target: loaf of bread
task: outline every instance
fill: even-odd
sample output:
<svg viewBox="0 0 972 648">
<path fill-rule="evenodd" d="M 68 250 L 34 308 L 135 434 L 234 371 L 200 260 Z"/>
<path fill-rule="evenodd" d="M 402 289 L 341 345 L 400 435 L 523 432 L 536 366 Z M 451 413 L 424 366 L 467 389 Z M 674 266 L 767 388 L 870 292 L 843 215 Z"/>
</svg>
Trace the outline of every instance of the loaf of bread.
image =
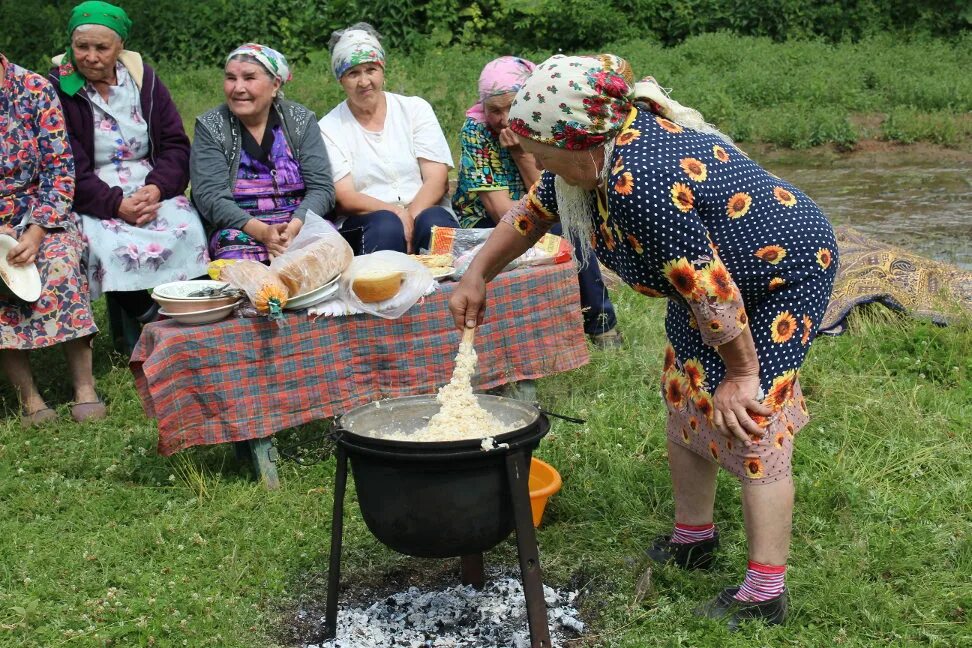
<svg viewBox="0 0 972 648">
<path fill-rule="evenodd" d="M 404 277 L 403 271 L 376 268 L 365 272 L 353 280 L 351 289 L 360 300 L 365 303 L 373 303 L 387 300 L 397 295 L 401 288 Z"/>
<path fill-rule="evenodd" d="M 279 265 L 274 264 L 274 268 L 282 283 L 287 287 L 290 297 L 294 297 L 320 288 L 336 277 L 350 265 L 353 255 L 351 248 L 342 238 L 322 239 L 303 248 L 292 254 L 283 256 Z"/>
</svg>

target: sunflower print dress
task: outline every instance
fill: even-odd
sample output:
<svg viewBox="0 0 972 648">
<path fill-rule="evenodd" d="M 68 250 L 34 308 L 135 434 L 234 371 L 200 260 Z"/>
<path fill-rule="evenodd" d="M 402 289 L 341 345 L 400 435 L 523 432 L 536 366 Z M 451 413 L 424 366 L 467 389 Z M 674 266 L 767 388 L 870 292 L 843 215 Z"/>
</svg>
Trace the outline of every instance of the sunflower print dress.
<svg viewBox="0 0 972 648">
<path fill-rule="evenodd" d="M 794 436 L 810 420 L 797 376 L 827 305 L 837 267 L 836 241 L 831 226 L 818 207 L 800 190 L 761 168 L 738 149 L 718 137 L 683 128 L 639 104 L 632 109 L 615 140 L 607 189 L 592 193 L 593 243 L 598 258 L 635 290 L 647 296 L 669 298 L 665 327 L 668 339 L 662 378 L 662 392 L 668 411 L 667 437 L 751 483 L 769 483 L 789 477 Z M 763 431 L 749 448 L 719 433 L 713 425 L 713 393 L 725 375 L 725 367 L 716 349 L 740 334 L 750 326 L 760 365 L 760 400 L 774 411 L 769 417 L 752 415 Z M 553 175 L 546 171 L 524 200 L 504 219 L 523 234 L 548 227 L 558 218 Z"/>
</svg>

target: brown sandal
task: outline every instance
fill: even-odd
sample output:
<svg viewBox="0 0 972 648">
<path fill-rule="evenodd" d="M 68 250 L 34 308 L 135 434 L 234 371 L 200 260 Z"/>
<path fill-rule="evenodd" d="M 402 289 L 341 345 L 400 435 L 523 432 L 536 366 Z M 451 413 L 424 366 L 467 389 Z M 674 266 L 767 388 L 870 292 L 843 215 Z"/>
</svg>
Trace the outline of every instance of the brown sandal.
<svg viewBox="0 0 972 648">
<path fill-rule="evenodd" d="M 30 413 L 25 412 L 21 414 L 21 422 L 24 426 L 29 427 L 39 426 L 54 420 L 58 417 L 55 410 L 49 407 L 45 407 Z"/>
<path fill-rule="evenodd" d="M 71 415 L 73 420 L 79 423 L 96 420 L 104 419 L 107 415 L 107 408 L 103 401 L 99 400 L 94 402 L 78 403 L 74 404 L 71 408 Z"/>
</svg>

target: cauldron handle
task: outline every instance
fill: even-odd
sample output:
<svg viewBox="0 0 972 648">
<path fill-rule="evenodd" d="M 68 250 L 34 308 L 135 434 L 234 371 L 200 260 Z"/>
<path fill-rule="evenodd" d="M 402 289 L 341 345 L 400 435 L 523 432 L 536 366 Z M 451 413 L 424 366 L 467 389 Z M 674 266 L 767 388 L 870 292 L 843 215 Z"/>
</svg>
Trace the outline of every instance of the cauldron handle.
<svg viewBox="0 0 972 648">
<path fill-rule="evenodd" d="M 580 424 L 586 424 L 586 419 L 582 419 L 563 415 L 551 412 L 542 408 L 538 407 L 538 411 L 543 414 L 549 417 L 553 417 L 573 423 Z"/>
</svg>

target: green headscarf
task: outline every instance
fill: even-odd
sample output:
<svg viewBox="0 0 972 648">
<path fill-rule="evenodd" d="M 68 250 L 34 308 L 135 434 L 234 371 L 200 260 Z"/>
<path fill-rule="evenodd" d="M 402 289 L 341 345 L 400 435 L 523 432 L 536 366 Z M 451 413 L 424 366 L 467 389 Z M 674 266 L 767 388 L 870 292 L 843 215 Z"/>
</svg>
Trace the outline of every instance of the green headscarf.
<svg viewBox="0 0 972 648">
<path fill-rule="evenodd" d="M 123 8 L 102 1 L 90 0 L 77 5 L 72 11 L 68 24 L 68 37 L 69 41 L 64 61 L 71 64 L 66 70 L 63 66 L 60 76 L 61 89 L 67 94 L 72 96 L 85 85 L 85 79 L 77 70 L 77 66 L 73 56 L 73 49 L 71 45 L 71 37 L 77 27 L 89 24 L 105 26 L 116 32 L 124 42 L 127 38 L 133 25 Z"/>
</svg>

